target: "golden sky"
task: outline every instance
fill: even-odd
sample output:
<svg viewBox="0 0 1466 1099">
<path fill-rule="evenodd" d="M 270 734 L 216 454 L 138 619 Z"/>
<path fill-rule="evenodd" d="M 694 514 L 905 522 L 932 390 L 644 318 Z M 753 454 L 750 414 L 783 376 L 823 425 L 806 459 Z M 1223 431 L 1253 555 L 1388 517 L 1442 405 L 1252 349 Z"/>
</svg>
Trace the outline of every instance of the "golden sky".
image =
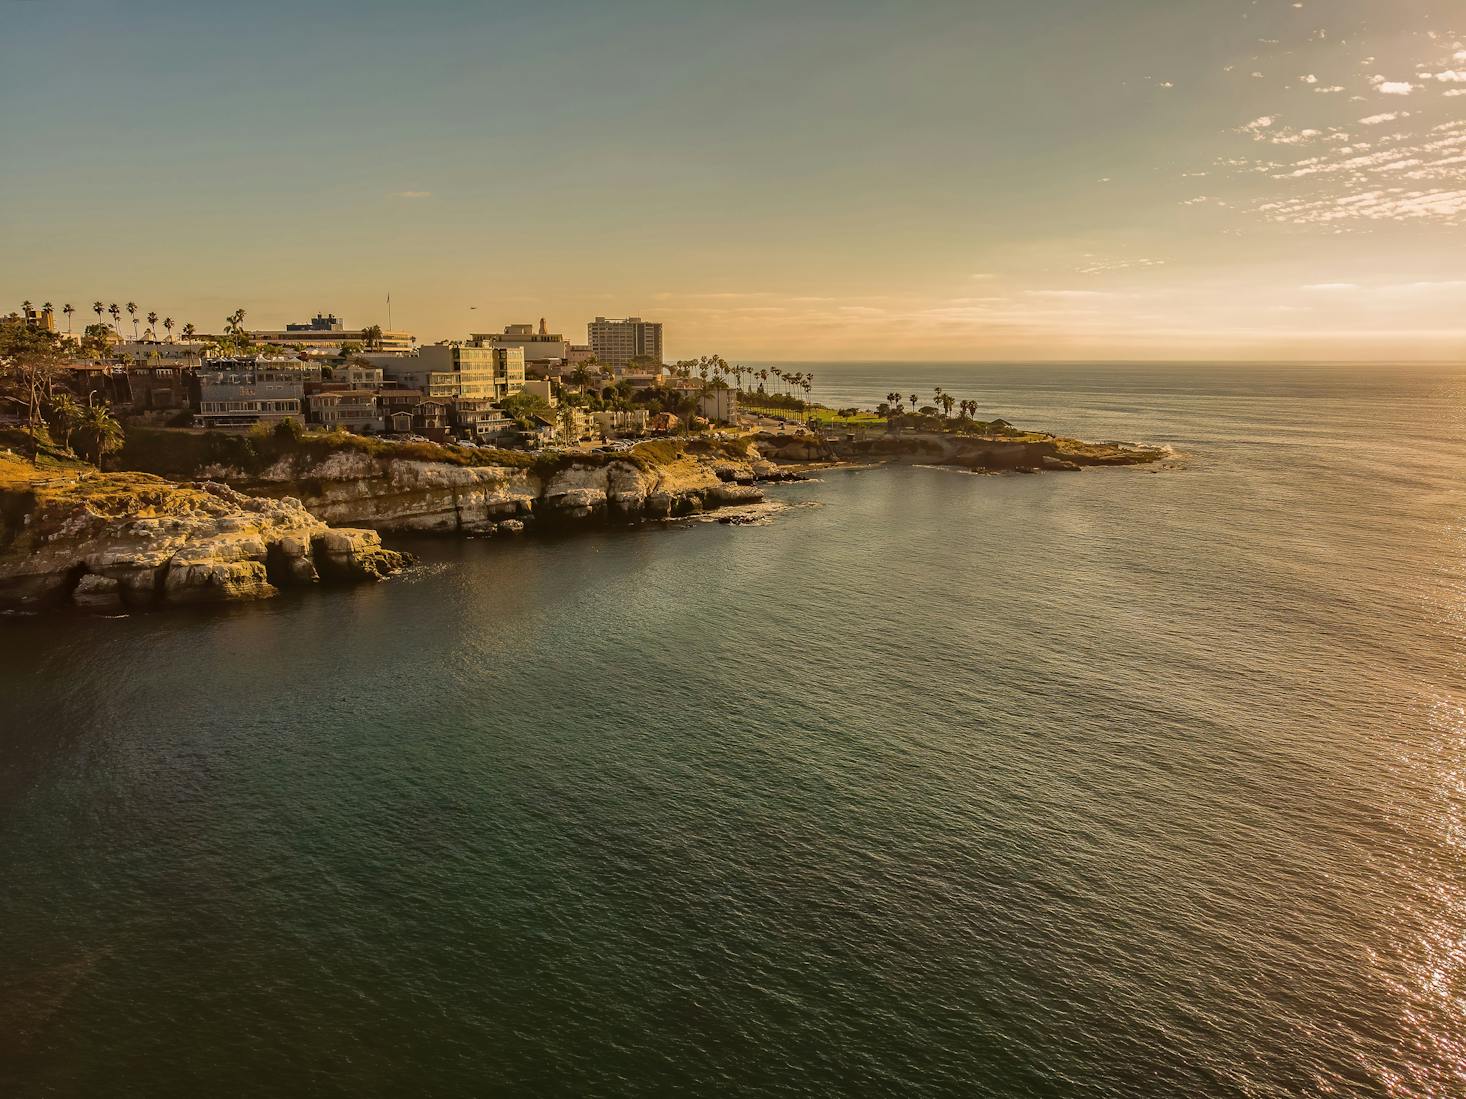
<svg viewBox="0 0 1466 1099">
<path fill-rule="evenodd" d="M 325 2 L 301 7 L 269 0 L 241 9 L 163 1 L 134 4 L 17 3 L 29 33 L 0 38 L 0 131 L 4 144 L 0 301 L 74 302 L 129 301 L 213 331 L 237 305 L 261 328 L 333 310 L 352 325 L 388 322 L 433 340 L 540 318 L 581 342 L 591 316 L 636 314 L 666 322 L 669 358 L 708 353 L 747 359 L 1439 359 L 1466 352 L 1466 17 L 1457 0 L 1093 0 L 709 5 Z"/>
</svg>

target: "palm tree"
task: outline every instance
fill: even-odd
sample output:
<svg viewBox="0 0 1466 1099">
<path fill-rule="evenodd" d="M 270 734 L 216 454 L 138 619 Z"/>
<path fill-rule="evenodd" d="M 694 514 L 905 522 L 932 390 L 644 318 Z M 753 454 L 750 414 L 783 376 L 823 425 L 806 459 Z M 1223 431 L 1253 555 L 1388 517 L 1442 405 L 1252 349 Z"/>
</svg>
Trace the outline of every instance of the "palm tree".
<svg viewBox="0 0 1466 1099">
<path fill-rule="evenodd" d="M 168 342 L 172 343 L 172 337 L 171 333 L 175 323 L 172 317 L 165 317 L 163 320 L 163 326 L 167 334 Z"/>
<path fill-rule="evenodd" d="M 53 303 L 47 301 L 42 304 L 42 315 L 53 313 Z"/>
<path fill-rule="evenodd" d="M 106 311 L 104 304 L 100 301 L 94 301 L 92 308 L 93 310 L 99 318 L 99 323 L 101 323 L 101 319 Z"/>
<path fill-rule="evenodd" d="M 22 315 L 28 314 L 31 310 L 33 304 L 29 299 L 22 301 Z"/>
<path fill-rule="evenodd" d="M 100 468 L 104 456 L 121 448 L 124 438 L 122 427 L 112 415 L 109 407 L 105 402 L 88 406 L 76 426 L 75 431 L 93 462 Z"/>
<path fill-rule="evenodd" d="M 52 433 L 52 437 L 64 447 L 69 449 L 72 436 L 84 417 L 84 408 L 68 393 L 61 391 L 53 395 L 49 402 L 46 412 L 46 421 Z"/>
<path fill-rule="evenodd" d="M 956 400 L 949 393 L 941 393 L 938 399 L 941 406 L 946 417 L 950 418 L 952 407 L 956 404 Z"/>
<path fill-rule="evenodd" d="M 134 327 L 134 335 L 135 341 L 138 337 L 138 321 L 137 317 L 138 311 L 138 305 L 134 302 L 128 302 L 125 307 L 131 318 L 132 323 Z"/>
<path fill-rule="evenodd" d="M 119 307 L 116 303 L 112 303 L 107 310 L 108 314 L 112 317 L 114 329 L 120 337 L 120 330 L 119 326 L 121 311 Z"/>
<path fill-rule="evenodd" d="M 186 323 L 181 330 L 181 336 L 185 342 L 192 342 L 196 333 L 196 327 L 191 323 Z"/>
<path fill-rule="evenodd" d="M 63 305 L 63 312 L 67 318 L 67 331 L 69 335 L 72 330 L 72 325 L 71 318 L 75 311 L 75 307 L 69 303 Z"/>
<path fill-rule="evenodd" d="M 243 335 L 243 321 L 246 315 L 245 311 L 242 307 L 237 309 L 226 318 L 226 331 L 231 334 L 236 335 Z"/>
<path fill-rule="evenodd" d="M 154 339 L 156 337 L 156 328 L 159 317 L 157 311 L 149 311 L 146 318 L 149 326 L 152 331 Z"/>
<path fill-rule="evenodd" d="M 919 397 L 917 393 L 912 393 L 909 399 L 914 413 L 916 413 L 919 402 Z"/>
</svg>

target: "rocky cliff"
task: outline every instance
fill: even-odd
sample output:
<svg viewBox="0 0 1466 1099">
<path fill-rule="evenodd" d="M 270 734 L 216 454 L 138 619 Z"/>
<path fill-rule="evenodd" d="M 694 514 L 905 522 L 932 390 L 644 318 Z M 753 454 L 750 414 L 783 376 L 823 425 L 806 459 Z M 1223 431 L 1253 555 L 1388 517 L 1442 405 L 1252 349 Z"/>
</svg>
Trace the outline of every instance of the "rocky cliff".
<svg viewBox="0 0 1466 1099">
<path fill-rule="evenodd" d="M 762 500 L 759 479 L 782 479 L 785 475 L 755 454 L 706 448 L 695 451 L 669 440 L 622 455 L 585 455 L 497 464 L 491 460 L 472 463 L 412 456 L 416 451 L 384 445 L 369 447 L 350 445 L 322 454 L 304 450 L 286 454 L 256 471 L 221 463 L 205 467 L 201 473 L 260 495 L 295 498 L 314 516 L 329 523 L 349 523 L 385 532 L 496 534 L 518 533 L 530 526 L 550 527 L 589 522 L 629 523 L 670 518 L 719 507 Z"/>
<path fill-rule="evenodd" d="M 36 468 L 25 462 L 0 456 L 0 607 L 35 607 L 70 603 L 101 610 L 269 597 L 281 586 L 383 578 L 406 563 L 403 555 L 384 549 L 375 530 L 332 529 L 292 499 L 259 499 L 214 482 L 176 484 L 143 473 L 100 473 L 79 468 Z"/>
</svg>

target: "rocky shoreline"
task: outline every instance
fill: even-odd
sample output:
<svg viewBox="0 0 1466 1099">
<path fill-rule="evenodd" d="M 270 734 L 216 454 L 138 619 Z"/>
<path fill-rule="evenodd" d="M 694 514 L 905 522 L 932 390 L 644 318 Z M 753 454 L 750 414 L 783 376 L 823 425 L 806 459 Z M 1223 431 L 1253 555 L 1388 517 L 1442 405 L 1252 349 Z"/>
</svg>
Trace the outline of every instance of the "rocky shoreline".
<svg viewBox="0 0 1466 1099">
<path fill-rule="evenodd" d="M 381 534 L 494 537 L 596 524 L 628 525 L 666 520 L 764 501 L 763 483 L 802 479 L 808 469 L 893 462 L 931 463 L 992 472 L 1075 471 L 1087 465 L 1136 465 L 1163 457 L 1159 449 L 1041 437 L 998 439 L 931 433 L 888 434 L 857 438 L 766 434 L 735 440 L 657 440 L 617 454 L 480 454 L 366 441 L 353 437 L 326 439 L 244 465 L 215 461 L 195 466 L 185 481 L 139 472 L 98 473 L 81 467 L 39 472 L 17 459 L 0 459 L 0 610 L 71 605 L 102 613 L 185 604 L 267 598 L 285 587 L 380 580 L 401 569 L 411 558 L 382 546 Z"/>
<path fill-rule="evenodd" d="M 411 558 L 382 546 L 377 531 L 333 528 L 309 513 L 297 500 L 256 498 L 216 482 L 175 483 L 145 475 L 52 471 L 23 480 L 25 465 L 7 460 L 0 471 L 9 474 L 0 485 L 0 609 L 31 610 L 70 605 L 100 612 L 268 598 L 285 587 L 381 580 L 402 568 Z"/>
</svg>

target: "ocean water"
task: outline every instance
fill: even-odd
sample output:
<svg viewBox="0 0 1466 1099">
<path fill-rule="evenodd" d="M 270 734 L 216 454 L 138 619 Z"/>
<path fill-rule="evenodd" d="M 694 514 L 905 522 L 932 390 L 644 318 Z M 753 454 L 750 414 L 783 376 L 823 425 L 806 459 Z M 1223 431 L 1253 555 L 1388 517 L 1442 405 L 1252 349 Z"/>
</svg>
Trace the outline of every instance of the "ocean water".
<svg viewBox="0 0 1466 1099">
<path fill-rule="evenodd" d="M 1021 424 L 1174 446 L 1174 468 L 995 477 L 917 467 L 834 473 L 772 493 L 785 507 L 759 526 L 700 523 L 536 541 L 415 543 L 424 564 L 383 586 L 293 594 L 263 605 L 113 618 L 0 620 L 0 1093 L 8 1096 L 395 1095 L 1466 1096 L 1466 492 L 1466 371 L 1422 368 L 815 366 L 817 396 L 837 405 L 939 386 Z"/>
</svg>

